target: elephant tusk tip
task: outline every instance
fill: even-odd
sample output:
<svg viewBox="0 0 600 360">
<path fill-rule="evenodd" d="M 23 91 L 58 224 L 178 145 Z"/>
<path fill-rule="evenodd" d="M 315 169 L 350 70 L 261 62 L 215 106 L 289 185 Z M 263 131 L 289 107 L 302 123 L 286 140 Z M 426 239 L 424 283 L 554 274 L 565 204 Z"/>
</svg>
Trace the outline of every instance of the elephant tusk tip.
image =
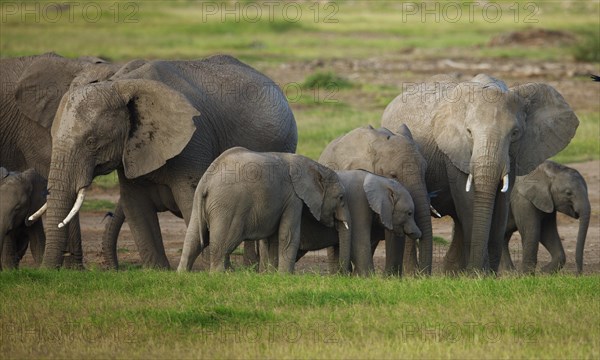
<svg viewBox="0 0 600 360">
<path fill-rule="evenodd" d="M 345 221 L 343 221 L 343 223 L 346 229 L 349 229 L 348 223 Z"/>
<path fill-rule="evenodd" d="M 64 227 L 66 225 L 62 222 L 58 224 L 58 227 L 59 229 Z"/>
<path fill-rule="evenodd" d="M 28 221 L 30 221 L 30 222 L 34 220 L 34 218 L 35 217 L 32 216 L 28 217 Z"/>
</svg>

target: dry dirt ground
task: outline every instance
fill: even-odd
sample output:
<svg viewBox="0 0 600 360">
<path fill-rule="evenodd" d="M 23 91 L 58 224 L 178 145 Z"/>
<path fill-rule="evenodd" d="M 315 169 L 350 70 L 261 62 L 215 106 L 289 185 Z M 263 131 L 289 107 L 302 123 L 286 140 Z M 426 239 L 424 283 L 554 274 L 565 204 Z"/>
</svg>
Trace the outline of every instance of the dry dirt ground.
<svg viewBox="0 0 600 360">
<path fill-rule="evenodd" d="M 583 111 L 600 111 L 599 83 L 581 80 L 590 73 L 600 73 L 600 68 L 597 64 L 536 62 L 525 60 L 481 60 L 462 59 L 459 54 L 446 54 L 453 59 L 421 59 L 418 50 L 404 49 L 396 54 L 382 58 L 375 58 L 360 60 L 343 59 L 326 61 L 319 60 L 277 65 L 259 63 L 254 65 L 281 85 L 293 82 L 301 83 L 308 74 L 318 70 L 332 70 L 356 83 L 399 87 L 404 82 L 420 82 L 437 73 L 454 73 L 460 79 L 467 79 L 482 71 L 507 81 L 508 85 L 535 81 L 547 83 L 557 88 L 576 112 Z M 584 273 L 600 273 L 600 160 L 569 165 L 582 173 L 587 182 L 592 209 L 592 216 L 585 249 Z M 102 264 L 101 245 L 105 214 L 100 212 L 82 212 L 81 219 L 85 265 L 89 267 Z M 160 213 L 159 217 L 167 255 L 173 268 L 177 267 L 185 234 L 184 221 L 168 213 Z M 575 242 L 578 229 L 578 221 L 559 214 L 559 230 L 567 257 L 566 272 L 575 272 Z M 140 259 L 126 222 L 121 232 L 118 245 L 120 262 L 135 265 L 140 264 Z M 308 254 L 296 265 L 299 272 L 326 272 L 325 250 Z M 433 219 L 434 234 L 450 241 L 452 229 L 451 219 Z M 350 102 L 355 106 L 373 106 L 373 97 L 367 96 L 347 95 L 340 93 L 340 100 Z M 93 189 L 88 195 L 89 199 L 109 199 L 115 203 L 118 196 L 118 189 L 110 192 Z M 516 266 L 520 265 L 521 253 L 519 235 L 515 233 L 511 242 L 512 256 Z M 434 272 L 440 272 L 442 259 L 448 247 L 440 245 L 434 248 Z M 384 263 L 384 246 L 381 242 L 375 257 L 376 266 L 381 269 Z M 550 260 L 547 251 L 540 245 L 538 267 Z M 31 266 L 32 260 L 28 253 L 22 265 Z M 196 268 L 202 268 L 207 264 L 197 261 Z M 233 261 L 239 263 L 240 257 L 235 255 Z"/>
</svg>

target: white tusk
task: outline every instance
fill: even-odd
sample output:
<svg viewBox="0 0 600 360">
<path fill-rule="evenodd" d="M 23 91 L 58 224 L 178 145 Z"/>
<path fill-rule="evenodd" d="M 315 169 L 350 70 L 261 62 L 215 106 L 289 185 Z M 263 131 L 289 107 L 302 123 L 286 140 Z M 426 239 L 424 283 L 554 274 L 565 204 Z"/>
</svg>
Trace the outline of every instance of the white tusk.
<svg viewBox="0 0 600 360">
<path fill-rule="evenodd" d="M 465 190 L 467 191 L 465 192 L 469 192 L 471 188 L 473 178 L 472 174 L 469 174 L 468 177 L 466 184 Z"/>
<path fill-rule="evenodd" d="M 343 221 L 343 223 L 346 229 L 349 229 L 348 223 L 345 221 Z"/>
<path fill-rule="evenodd" d="M 433 214 L 439 218 L 441 218 L 442 217 L 440 213 L 431 205 L 430 206 L 430 210 Z"/>
<path fill-rule="evenodd" d="M 46 203 L 43 206 L 28 218 L 28 221 L 31 222 L 37 221 L 46 211 L 48 206 L 46 201 Z"/>
<path fill-rule="evenodd" d="M 509 187 L 509 176 L 507 173 L 503 178 L 503 186 L 501 190 L 502 193 L 506 193 Z"/>
<path fill-rule="evenodd" d="M 85 196 L 86 188 L 81 188 L 78 193 L 78 195 L 74 205 L 70 212 L 62 222 L 58 224 L 58 228 L 61 228 L 68 224 L 77 213 L 80 209 L 83 203 Z"/>
</svg>

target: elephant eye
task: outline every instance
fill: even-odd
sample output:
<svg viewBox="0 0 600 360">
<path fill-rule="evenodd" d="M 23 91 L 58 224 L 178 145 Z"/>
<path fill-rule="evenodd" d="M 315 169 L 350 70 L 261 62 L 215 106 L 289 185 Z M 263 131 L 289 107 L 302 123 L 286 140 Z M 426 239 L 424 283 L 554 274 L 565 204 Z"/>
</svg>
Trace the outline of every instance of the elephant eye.
<svg viewBox="0 0 600 360">
<path fill-rule="evenodd" d="M 409 210 L 407 213 L 408 216 L 412 216 L 413 214 L 413 212 Z"/>
<path fill-rule="evenodd" d="M 568 196 L 572 196 L 573 194 L 571 190 L 566 190 L 566 195 Z"/>
<path fill-rule="evenodd" d="M 87 138 L 85 143 L 86 147 L 90 150 L 96 150 L 97 148 L 97 139 L 93 136 L 91 136 Z"/>
<path fill-rule="evenodd" d="M 520 130 L 517 128 L 516 128 L 512 130 L 511 135 L 511 140 L 513 141 L 517 140 L 520 136 Z"/>
</svg>

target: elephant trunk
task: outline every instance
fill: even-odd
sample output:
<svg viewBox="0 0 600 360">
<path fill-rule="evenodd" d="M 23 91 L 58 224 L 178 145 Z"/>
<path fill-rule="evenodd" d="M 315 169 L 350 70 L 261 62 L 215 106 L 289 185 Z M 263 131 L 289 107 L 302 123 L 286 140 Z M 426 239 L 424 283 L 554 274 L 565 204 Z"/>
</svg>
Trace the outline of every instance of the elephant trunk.
<svg viewBox="0 0 600 360">
<path fill-rule="evenodd" d="M 347 207 L 339 207 L 336 211 L 336 228 L 338 233 L 339 239 L 339 268 L 341 273 L 345 274 L 350 271 L 351 245 L 351 231 L 350 216 L 349 211 Z"/>
<path fill-rule="evenodd" d="M 577 273 L 581 275 L 583 268 L 583 262 L 584 248 L 585 242 L 590 220 L 590 206 L 589 201 L 586 201 L 584 208 L 580 213 L 579 222 L 579 228 L 577 237 L 576 250 L 576 257 Z"/>
<path fill-rule="evenodd" d="M 409 191 L 413 199 L 415 207 L 414 219 L 417 226 L 421 232 L 421 236 L 419 242 L 419 272 L 426 275 L 431 275 L 432 268 L 433 238 L 432 225 L 430 211 L 430 203 L 428 194 L 426 188 L 422 184 L 414 189 L 410 189 Z"/>
<path fill-rule="evenodd" d="M 114 213 L 110 219 L 106 222 L 102 243 L 102 253 L 105 264 L 109 269 L 116 270 L 118 269 L 117 244 L 119 232 L 125 220 L 125 216 L 120 202 L 115 209 Z"/>
<path fill-rule="evenodd" d="M 76 156 L 66 156 L 53 154 L 48 181 L 48 186 L 49 192 L 47 198 L 48 209 L 46 215 L 46 245 L 43 259 L 41 267 L 46 268 L 57 268 L 62 265 L 67 245 L 67 240 L 69 236 L 69 227 L 58 226 L 67 218 L 75 203 L 75 198 L 80 189 L 84 188 L 91 183 L 91 176 L 87 179 L 74 178 L 73 174 L 86 174 L 86 170 L 80 171 L 73 171 L 79 169 L 72 169 L 68 167 L 81 162 L 74 160 Z"/>
<path fill-rule="evenodd" d="M 474 189 L 471 239 L 470 250 L 467 267 L 471 270 L 483 270 L 488 253 L 488 247 L 490 239 L 490 231 L 497 193 L 500 186 L 508 189 L 507 175 L 510 168 L 508 153 L 508 144 L 494 143 L 487 142 L 475 147 L 476 148 L 484 149 L 483 152 L 474 153 L 471 160 L 472 176 Z"/>
</svg>

